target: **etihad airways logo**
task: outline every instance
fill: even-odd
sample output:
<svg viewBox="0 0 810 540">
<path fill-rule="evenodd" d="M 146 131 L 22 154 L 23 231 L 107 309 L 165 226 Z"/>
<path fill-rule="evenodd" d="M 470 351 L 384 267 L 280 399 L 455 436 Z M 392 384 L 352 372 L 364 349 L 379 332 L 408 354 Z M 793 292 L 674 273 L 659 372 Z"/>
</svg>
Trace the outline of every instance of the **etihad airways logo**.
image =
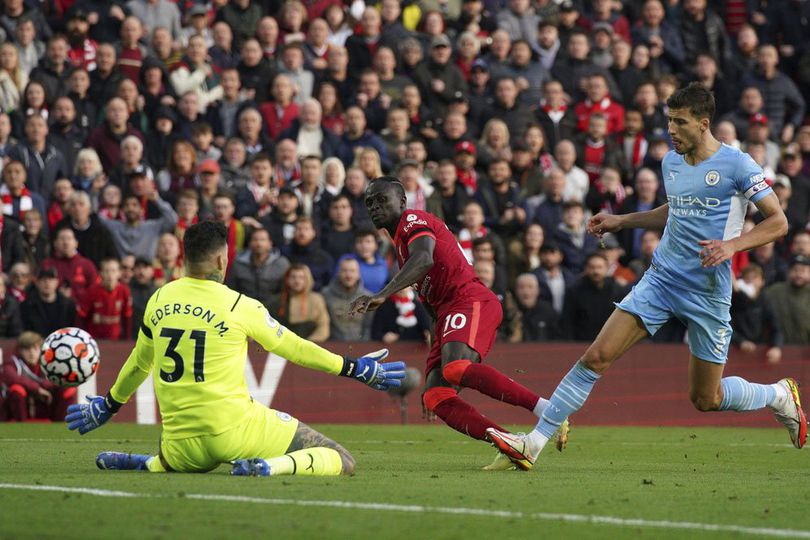
<svg viewBox="0 0 810 540">
<path fill-rule="evenodd" d="M 719 207 L 721 203 L 720 198 L 710 197 L 703 197 L 688 195 L 668 195 L 667 200 L 673 215 L 686 217 L 695 216 L 706 216 L 708 210 Z"/>
</svg>

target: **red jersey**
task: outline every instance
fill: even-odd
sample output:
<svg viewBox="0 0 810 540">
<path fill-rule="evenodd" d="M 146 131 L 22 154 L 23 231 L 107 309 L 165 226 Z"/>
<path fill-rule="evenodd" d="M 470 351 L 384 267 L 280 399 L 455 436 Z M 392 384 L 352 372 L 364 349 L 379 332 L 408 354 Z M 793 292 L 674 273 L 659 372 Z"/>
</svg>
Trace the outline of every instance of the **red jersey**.
<svg viewBox="0 0 810 540">
<path fill-rule="evenodd" d="M 394 245 L 398 262 L 401 268 L 409 257 L 409 244 L 421 236 L 429 236 L 434 239 L 436 244 L 433 254 L 433 267 L 422 280 L 414 285 L 422 300 L 432 306 L 440 315 L 461 301 L 495 298 L 494 294 L 482 284 L 475 274 L 472 264 L 466 257 L 462 249 L 444 222 L 435 216 L 425 211 L 407 210 L 402 215 L 395 234 Z"/>
<path fill-rule="evenodd" d="M 56 268 L 60 281 L 60 287 L 65 286 L 71 289 L 71 295 L 73 299 L 77 304 L 81 302 L 88 289 L 97 283 L 100 280 L 94 264 L 88 259 L 78 254 L 70 258 L 60 258 L 52 257 L 45 259 L 42 263 L 42 268 Z"/>
<path fill-rule="evenodd" d="M 128 285 L 118 284 L 112 291 L 108 290 L 100 283 L 89 288 L 81 305 L 79 314 L 85 328 L 95 339 L 126 339 L 130 337 L 131 323 L 133 311 L 131 294 Z"/>
</svg>

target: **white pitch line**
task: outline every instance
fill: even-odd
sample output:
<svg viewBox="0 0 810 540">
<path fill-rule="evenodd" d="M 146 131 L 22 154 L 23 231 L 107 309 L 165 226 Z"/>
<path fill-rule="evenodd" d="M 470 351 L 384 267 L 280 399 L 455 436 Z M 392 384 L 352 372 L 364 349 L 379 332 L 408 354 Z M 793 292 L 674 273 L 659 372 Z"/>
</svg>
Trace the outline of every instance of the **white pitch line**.
<svg viewBox="0 0 810 540">
<path fill-rule="evenodd" d="M 351 501 L 282 499 L 219 494 L 185 494 L 182 498 L 195 500 L 291 506 L 371 510 L 405 513 L 459 515 L 513 519 L 528 519 L 637 528 L 641 527 L 661 529 L 686 530 L 745 534 L 759 536 L 791 538 L 810 538 L 810 531 L 805 530 L 751 527 L 738 525 L 675 521 L 579 514 L 555 513 L 538 513 L 458 507 L 440 507 L 417 505 L 403 505 L 384 503 L 368 503 Z M 80 487 L 0 483 L 0 489 L 84 494 L 102 497 L 122 498 L 165 499 L 169 496 L 152 494 Z"/>
</svg>

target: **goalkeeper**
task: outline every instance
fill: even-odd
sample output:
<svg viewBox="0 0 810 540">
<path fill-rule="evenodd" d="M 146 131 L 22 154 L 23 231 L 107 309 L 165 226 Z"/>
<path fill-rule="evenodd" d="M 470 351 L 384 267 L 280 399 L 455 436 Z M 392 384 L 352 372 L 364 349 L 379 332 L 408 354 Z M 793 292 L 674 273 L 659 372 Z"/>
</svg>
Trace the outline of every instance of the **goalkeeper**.
<svg viewBox="0 0 810 540">
<path fill-rule="evenodd" d="M 85 434 L 108 421 L 152 372 L 163 428 L 157 456 L 102 451 L 95 460 L 99 468 L 157 471 L 208 472 L 223 463 L 232 463 L 232 475 L 326 475 L 353 474 L 355 463 L 350 453 L 337 443 L 289 415 L 258 404 L 249 395 L 244 374 L 249 337 L 269 351 L 305 367 L 356 379 L 380 391 L 399 385 L 406 367 L 402 362 L 380 363 L 387 355 L 386 349 L 355 359 L 343 358 L 297 336 L 274 320 L 262 304 L 223 285 L 228 260 L 227 231 L 220 223 L 204 222 L 189 227 L 184 236 L 185 277 L 158 288 L 148 302 L 136 345 L 107 395 L 88 398 L 88 403 L 70 406 L 66 418 L 69 429 Z"/>
</svg>

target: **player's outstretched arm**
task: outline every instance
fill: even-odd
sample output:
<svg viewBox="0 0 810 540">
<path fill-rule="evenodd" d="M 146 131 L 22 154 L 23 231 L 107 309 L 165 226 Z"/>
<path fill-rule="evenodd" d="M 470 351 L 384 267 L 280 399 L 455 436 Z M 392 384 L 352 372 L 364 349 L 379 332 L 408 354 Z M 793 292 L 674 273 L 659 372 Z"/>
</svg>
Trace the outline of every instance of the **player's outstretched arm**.
<svg viewBox="0 0 810 540">
<path fill-rule="evenodd" d="M 343 357 L 299 336 L 281 325 L 273 318 L 262 304 L 254 299 L 245 300 L 245 306 L 238 313 L 247 335 L 266 349 L 292 362 L 304 367 L 336 375 L 352 378 L 381 391 L 400 386 L 402 380 L 405 376 L 405 362 L 381 362 L 388 356 L 388 349 L 383 349 L 357 358 Z"/>
<path fill-rule="evenodd" d="M 74 404 L 68 407 L 65 420 L 70 430 L 77 430 L 82 435 L 99 427 L 107 422 L 131 396 L 149 375 L 153 362 L 151 333 L 147 327 L 143 326 L 135 347 L 120 372 L 113 386 L 105 396 L 87 396 L 87 403 Z"/>
<path fill-rule="evenodd" d="M 666 225 L 668 214 L 668 204 L 664 204 L 654 209 L 649 211 L 618 215 L 600 213 L 592 217 L 588 222 L 588 232 L 600 238 L 604 234 L 618 232 L 623 229 L 632 228 L 657 229 L 663 229 Z"/>
<path fill-rule="evenodd" d="M 400 269 L 383 289 L 375 295 L 363 295 L 353 301 L 349 313 L 350 315 L 361 314 L 371 310 L 376 310 L 392 294 L 420 281 L 433 268 L 433 254 L 435 247 L 435 239 L 431 236 L 426 235 L 415 238 L 408 246 L 410 256 Z"/>
<path fill-rule="evenodd" d="M 765 218 L 748 232 L 738 237 L 727 240 L 711 239 L 705 239 L 698 242 L 703 248 L 700 253 L 702 266 L 707 267 L 716 266 L 731 258 L 736 252 L 748 250 L 766 244 L 784 236 L 788 231 L 788 221 L 775 194 L 771 193 L 754 203 Z"/>
</svg>

